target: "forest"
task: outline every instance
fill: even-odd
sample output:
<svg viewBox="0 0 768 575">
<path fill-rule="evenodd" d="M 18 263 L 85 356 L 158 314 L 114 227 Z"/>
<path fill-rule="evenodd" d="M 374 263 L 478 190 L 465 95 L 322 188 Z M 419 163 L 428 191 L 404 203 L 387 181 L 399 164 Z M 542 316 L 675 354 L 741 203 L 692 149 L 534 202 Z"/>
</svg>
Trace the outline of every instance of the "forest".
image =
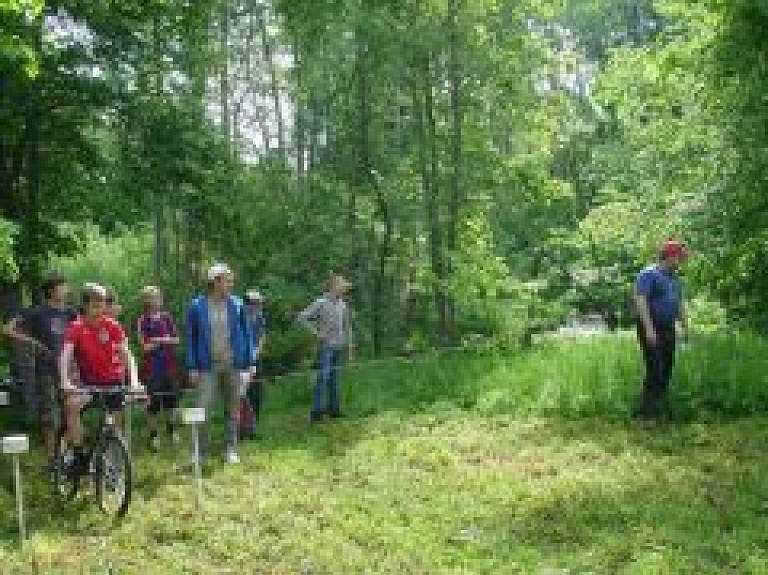
<svg viewBox="0 0 768 575">
<path fill-rule="evenodd" d="M 577 315 L 600 312 L 613 327 L 632 321 L 626 303 L 633 276 L 667 237 L 681 237 L 696 253 L 685 273 L 692 314 L 710 323 L 733 322 L 758 329 L 766 325 L 766 124 L 764 27 L 768 8 L 760 1 L 583 0 L 554 3 L 541 0 L 347 0 L 91 1 L 4 0 L 1 7 L 0 110 L 0 269 L 5 307 L 34 299 L 40 276 L 55 267 L 79 282 L 96 279 L 116 288 L 129 310 L 136 310 L 138 289 L 149 282 L 162 286 L 177 310 L 200 288 L 203 268 L 212 261 L 226 261 L 236 270 L 238 286 L 263 289 L 279 334 L 272 342 L 272 358 L 282 366 L 294 363 L 305 343 L 290 326 L 296 311 L 334 269 L 352 279 L 356 321 L 366 355 L 380 356 L 460 343 L 472 334 L 495 346 L 517 346 Z"/>
</svg>

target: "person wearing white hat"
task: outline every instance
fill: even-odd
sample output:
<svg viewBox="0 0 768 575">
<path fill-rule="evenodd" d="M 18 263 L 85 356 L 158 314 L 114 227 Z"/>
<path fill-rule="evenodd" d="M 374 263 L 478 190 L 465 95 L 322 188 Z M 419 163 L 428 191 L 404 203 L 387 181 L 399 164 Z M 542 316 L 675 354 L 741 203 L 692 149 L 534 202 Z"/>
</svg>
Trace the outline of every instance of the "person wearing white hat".
<svg viewBox="0 0 768 575">
<path fill-rule="evenodd" d="M 228 393 L 228 424 L 225 459 L 231 463 L 239 462 L 237 448 L 240 399 L 245 395 L 250 378 L 250 372 L 254 359 L 254 352 L 249 323 L 242 300 L 231 293 L 234 276 L 227 264 L 217 263 L 208 270 L 206 294 L 197 296 L 189 305 L 186 316 L 186 365 L 191 383 L 201 386 L 198 406 L 208 411 L 220 382 L 224 384 Z"/>
<path fill-rule="evenodd" d="M 251 371 L 252 380 L 241 408 L 241 413 L 247 414 L 247 417 L 241 417 L 240 426 L 240 436 L 252 439 L 257 436 L 257 427 L 263 399 L 263 376 L 261 368 L 261 356 L 266 337 L 267 328 L 264 310 L 264 296 L 257 290 L 253 289 L 246 292 L 244 299 L 246 307 L 246 312 L 251 330 L 251 336 L 253 341 L 254 359 Z"/>
</svg>

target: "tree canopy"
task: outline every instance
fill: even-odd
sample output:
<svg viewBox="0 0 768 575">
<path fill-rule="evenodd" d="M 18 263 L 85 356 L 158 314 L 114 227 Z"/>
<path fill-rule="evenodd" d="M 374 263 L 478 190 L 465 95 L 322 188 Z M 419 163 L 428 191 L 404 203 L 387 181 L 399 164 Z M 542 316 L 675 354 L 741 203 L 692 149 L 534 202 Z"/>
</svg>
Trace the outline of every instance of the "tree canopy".
<svg viewBox="0 0 768 575">
<path fill-rule="evenodd" d="M 0 189 L 0 277 L 32 295 L 41 275 L 53 265 L 69 269 L 78 279 L 95 274 L 120 285 L 130 302 L 143 282 L 160 283 L 176 307 L 199 285 L 203 266 L 223 258 L 236 268 L 242 286 L 258 286 L 268 294 L 277 325 L 289 325 L 297 309 L 333 270 L 349 274 L 365 348 L 373 354 L 397 353 L 425 346 L 457 343 L 470 334 L 483 334 L 501 345 L 513 345 L 576 314 L 600 312 L 616 323 L 630 321 L 625 304 L 632 275 L 668 236 L 682 237 L 697 253 L 688 271 L 690 292 L 727 309 L 730 319 L 758 327 L 766 325 L 766 156 L 766 8 L 757 1 L 602 0 L 556 3 L 541 0 L 319 1 L 286 0 L 183 2 L 5 0 L 0 6 Z M 278 354 L 293 358 L 300 343 L 287 334 Z"/>
</svg>

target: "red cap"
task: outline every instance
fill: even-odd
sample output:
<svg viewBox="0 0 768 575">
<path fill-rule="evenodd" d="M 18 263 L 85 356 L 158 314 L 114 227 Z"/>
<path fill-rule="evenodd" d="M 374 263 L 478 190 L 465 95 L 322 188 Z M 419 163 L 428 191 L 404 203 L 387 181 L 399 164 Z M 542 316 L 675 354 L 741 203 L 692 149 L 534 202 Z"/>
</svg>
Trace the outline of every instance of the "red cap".
<svg viewBox="0 0 768 575">
<path fill-rule="evenodd" d="M 669 239 L 662 245 L 661 254 L 662 259 L 669 259 L 674 257 L 681 258 L 685 258 L 689 256 L 689 253 L 683 243 L 677 240 Z"/>
</svg>

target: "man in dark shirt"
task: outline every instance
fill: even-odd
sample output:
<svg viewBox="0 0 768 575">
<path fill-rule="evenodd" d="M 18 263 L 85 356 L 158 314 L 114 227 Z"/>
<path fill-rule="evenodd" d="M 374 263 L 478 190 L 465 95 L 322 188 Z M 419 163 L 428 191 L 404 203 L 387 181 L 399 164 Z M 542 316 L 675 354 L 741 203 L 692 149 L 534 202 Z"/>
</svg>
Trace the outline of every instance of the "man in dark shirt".
<svg viewBox="0 0 768 575">
<path fill-rule="evenodd" d="M 251 329 L 251 335 L 253 343 L 253 363 L 251 371 L 251 382 L 241 406 L 241 414 L 246 413 L 248 417 L 241 417 L 240 426 L 240 433 L 241 437 L 252 439 L 257 436 L 257 427 L 260 413 L 263 402 L 263 386 L 264 388 L 261 360 L 262 351 L 266 337 L 267 328 L 264 307 L 264 297 L 256 290 L 250 290 L 245 294 L 244 299 L 246 313 Z"/>
<path fill-rule="evenodd" d="M 69 289 L 66 281 L 62 276 L 51 275 L 42 283 L 43 300 L 42 304 L 24 310 L 3 327 L 3 333 L 16 341 L 25 343 L 33 347 L 36 353 L 35 377 L 25 384 L 35 386 L 35 395 L 38 399 L 37 412 L 40 422 L 45 449 L 49 459 L 53 459 L 55 434 L 54 425 L 54 416 L 58 402 L 58 372 L 57 359 L 60 352 L 67 327 L 77 316 L 76 311 L 67 305 Z"/>
<path fill-rule="evenodd" d="M 688 330 L 681 285 L 676 271 L 689 255 L 683 244 L 675 240 L 668 240 L 661 249 L 659 261 L 648 266 L 639 273 L 635 282 L 635 302 L 638 313 L 638 336 L 643 355 L 646 371 L 640 414 L 647 415 L 655 410 L 660 399 L 664 397 L 667 391 L 675 359 L 676 341 L 676 322 L 680 322 L 685 330 Z"/>
</svg>

